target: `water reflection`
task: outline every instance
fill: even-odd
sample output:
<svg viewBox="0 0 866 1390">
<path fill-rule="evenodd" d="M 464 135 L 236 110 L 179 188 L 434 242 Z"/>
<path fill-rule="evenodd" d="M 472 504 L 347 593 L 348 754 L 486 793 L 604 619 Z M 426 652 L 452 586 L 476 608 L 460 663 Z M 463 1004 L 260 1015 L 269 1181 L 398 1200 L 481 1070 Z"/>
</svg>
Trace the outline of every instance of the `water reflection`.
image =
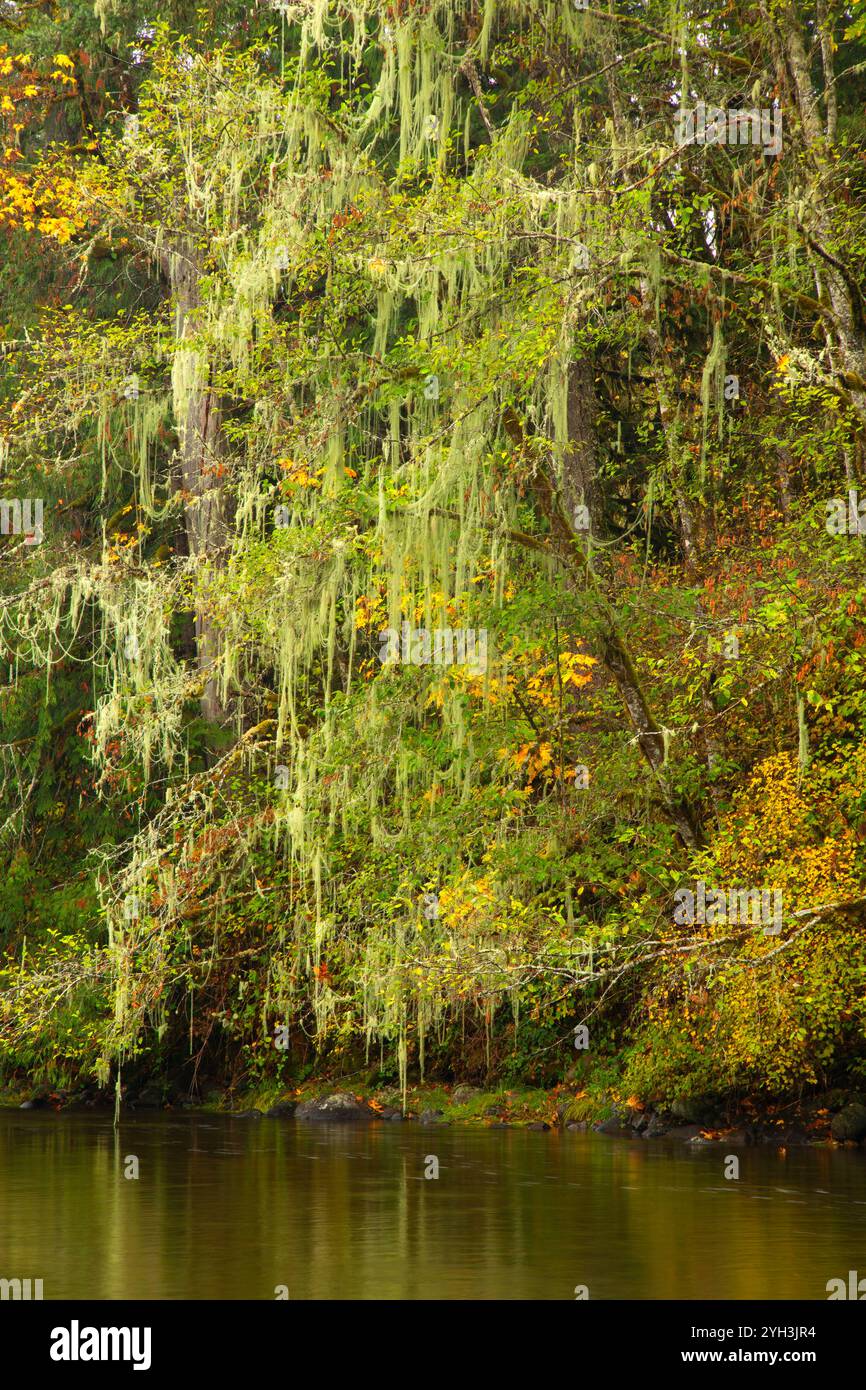
<svg viewBox="0 0 866 1390">
<path fill-rule="evenodd" d="M 273 1298 L 276 1285 L 287 1285 L 292 1299 L 572 1299 L 575 1285 L 586 1284 L 592 1298 L 826 1298 L 826 1280 L 866 1266 L 866 1155 L 852 1151 L 739 1149 L 740 1181 L 724 1181 L 724 1149 L 608 1139 L 593 1135 L 386 1125 L 317 1127 L 279 1121 L 164 1115 L 131 1117 L 114 1132 L 110 1116 L 76 1116 L 0 1111 L 0 1277 L 43 1278 L 46 1298 Z M 123 1178 L 127 1156 L 139 1159 L 139 1180 Z M 430 1155 L 439 1159 L 439 1179 L 424 1178 Z"/>
</svg>

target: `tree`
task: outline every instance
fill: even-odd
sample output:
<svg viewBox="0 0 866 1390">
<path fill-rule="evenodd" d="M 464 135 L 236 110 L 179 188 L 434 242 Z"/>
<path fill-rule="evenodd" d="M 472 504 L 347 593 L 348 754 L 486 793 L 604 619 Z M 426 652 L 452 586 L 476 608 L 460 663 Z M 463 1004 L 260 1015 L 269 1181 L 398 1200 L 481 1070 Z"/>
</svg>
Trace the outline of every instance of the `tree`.
<svg viewBox="0 0 866 1390">
<path fill-rule="evenodd" d="M 78 509 L 107 522 L 78 553 L 55 533 L 38 577 L 17 557 L 9 572 L 6 640 L 21 667 L 57 674 L 61 629 L 100 673 L 84 723 L 106 795 L 133 798 L 137 825 L 94 866 L 111 939 L 104 961 L 117 1007 L 98 1033 L 102 1071 L 168 1028 L 167 998 L 200 1018 L 198 1066 L 219 1029 L 252 1052 L 273 1009 L 335 1048 L 374 1036 L 393 1042 L 403 1073 L 433 1032 L 472 1006 L 488 1039 L 504 1001 L 527 1001 L 555 1027 L 563 1008 L 594 1002 L 642 961 L 651 998 L 660 925 L 682 873 L 715 859 L 738 788 L 789 740 L 828 769 L 863 732 L 856 687 L 862 624 L 862 546 L 827 532 L 823 501 L 862 478 L 863 322 L 856 267 L 863 239 L 859 29 L 831 6 L 741 7 L 710 16 L 642 2 L 618 8 L 367 3 L 350 16 L 336 3 L 257 16 L 254 34 L 237 6 L 212 11 L 212 26 L 140 24 L 122 7 L 105 14 L 140 46 L 124 81 L 100 111 L 78 46 L 79 136 L 21 160 L 21 204 L 66 267 L 70 297 L 17 344 L 3 432 L 16 468 L 81 479 Z M 92 281 L 102 258 L 131 277 L 145 308 L 113 307 Z M 231 964 L 233 934 L 257 976 L 245 1004 Z M 432 893 L 443 911 L 418 925 L 417 901 Z M 777 969 L 776 945 L 764 943 L 755 968 Z"/>
</svg>

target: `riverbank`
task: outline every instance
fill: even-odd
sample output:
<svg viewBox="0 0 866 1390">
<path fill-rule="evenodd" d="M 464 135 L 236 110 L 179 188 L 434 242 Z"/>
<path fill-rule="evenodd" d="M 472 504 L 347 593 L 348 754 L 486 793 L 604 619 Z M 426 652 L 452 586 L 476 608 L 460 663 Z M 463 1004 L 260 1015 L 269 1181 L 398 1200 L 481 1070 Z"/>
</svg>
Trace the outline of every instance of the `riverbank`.
<svg viewBox="0 0 866 1390">
<path fill-rule="evenodd" d="M 194 1099 L 153 1083 L 123 1089 L 121 1111 L 199 1111 L 229 1115 L 241 1119 L 296 1119 L 304 1122 L 375 1123 L 405 1123 L 470 1126 L 497 1129 L 593 1131 L 614 1137 L 637 1139 L 665 1138 L 695 1145 L 722 1144 L 732 1147 L 761 1144 L 779 1147 L 844 1144 L 866 1148 L 866 1092 L 841 1087 L 805 1098 L 771 1101 L 754 1099 L 684 1098 L 663 1109 L 609 1092 L 575 1091 L 565 1085 L 547 1089 L 484 1088 L 465 1083 L 446 1086 L 429 1083 L 410 1086 L 404 1095 L 398 1088 L 361 1086 L 355 1077 L 328 1082 L 318 1081 L 287 1091 L 272 1086 L 235 1092 L 213 1089 Z M 0 1105 L 28 1110 L 76 1111 L 114 1108 L 114 1093 L 93 1086 L 67 1090 L 36 1085 L 0 1089 Z"/>
</svg>

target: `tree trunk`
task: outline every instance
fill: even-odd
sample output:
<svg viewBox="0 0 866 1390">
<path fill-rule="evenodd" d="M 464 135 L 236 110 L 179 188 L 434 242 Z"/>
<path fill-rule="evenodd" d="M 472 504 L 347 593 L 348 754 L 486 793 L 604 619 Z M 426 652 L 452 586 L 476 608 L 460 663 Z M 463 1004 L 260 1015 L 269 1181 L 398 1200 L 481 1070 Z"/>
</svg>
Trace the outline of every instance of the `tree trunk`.
<svg viewBox="0 0 866 1390">
<path fill-rule="evenodd" d="M 664 769 L 667 760 L 664 734 L 653 717 L 640 683 L 625 640 L 617 628 L 614 612 L 601 593 L 589 558 L 585 552 L 556 492 L 552 479 L 542 466 L 534 476 L 535 497 L 550 526 L 552 538 L 558 554 L 566 567 L 589 582 L 596 596 L 596 608 L 603 621 L 603 633 L 598 654 L 615 682 L 637 736 L 637 742 L 654 776 L 667 811 L 686 847 L 693 849 L 701 843 L 700 829 L 692 808 L 674 796 Z M 523 428 L 514 411 L 508 406 L 503 415 L 503 428 L 515 444 L 524 444 Z"/>
<path fill-rule="evenodd" d="M 580 504 L 586 506 L 590 518 L 592 534 L 601 535 L 603 531 L 603 514 L 597 480 L 597 440 L 596 419 L 598 410 L 592 362 L 589 356 L 570 364 L 568 379 L 567 414 L 568 444 L 563 457 L 563 499 L 569 516 L 574 517 L 576 507 Z"/>
<path fill-rule="evenodd" d="M 180 254 L 171 257 L 171 286 L 176 299 L 176 353 L 174 371 L 174 391 L 180 447 L 180 471 L 184 502 L 185 527 L 190 557 L 218 569 L 224 564 L 229 541 L 229 521 L 223 484 L 225 444 L 222 426 L 224 406 L 211 385 L 208 362 L 193 341 L 198 325 L 200 305 L 199 282 L 201 272 L 195 258 Z M 195 615 L 197 665 L 203 681 L 201 707 L 204 718 L 221 723 L 227 712 L 219 692 L 218 668 L 222 649 L 219 627 L 203 603 Z"/>
<path fill-rule="evenodd" d="M 802 228 L 807 244 L 819 257 L 821 264 L 820 278 L 833 312 L 834 330 L 831 346 L 837 372 L 848 387 L 851 401 L 862 420 L 866 422 L 866 328 L 863 300 L 856 272 L 845 265 L 827 249 L 833 245 L 832 220 L 824 203 L 820 201 L 811 216 L 809 226 Z M 825 183 L 828 139 L 832 140 L 833 123 L 828 105 L 828 137 L 824 134 L 819 111 L 819 97 L 813 89 L 805 44 L 796 7 L 790 2 L 781 12 L 777 22 L 766 5 L 762 5 L 764 20 L 769 32 L 780 90 L 786 91 L 799 119 L 803 142 L 817 180 Z"/>
<path fill-rule="evenodd" d="M 647 343 L 649 351 L 649 369 L 655 385 L 659 417 L 667 461 L 667 474 L 675 497 L 683 562 L 688 577 L 694 579 L 698 564 L 698 548 L 695 522 L 691 505 L 686 493 L 685 462 L 686 455 L 679 438 L 679 425 L 674 412 L 665 375 L 664 356 L 654 318 L 653 299 L 648 283 L 641 279 L 641 297 L 647 329 Z"/>
</svg>

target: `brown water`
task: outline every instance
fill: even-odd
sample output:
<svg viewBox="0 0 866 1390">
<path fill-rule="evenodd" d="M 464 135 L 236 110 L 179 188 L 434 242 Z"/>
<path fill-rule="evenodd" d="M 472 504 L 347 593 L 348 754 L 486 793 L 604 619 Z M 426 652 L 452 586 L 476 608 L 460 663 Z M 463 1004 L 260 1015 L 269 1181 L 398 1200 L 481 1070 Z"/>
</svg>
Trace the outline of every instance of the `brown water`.
<svg viewBox="0 0 866 1390">
<path fill-rule="evenodd" d="M 45 1298 L 273 1299 L 278 1285 L 288 1286 L 290 1299 L 573 1299 L 579 1284 L 594 1298 L 827 1299 L 826 1282 L 856 1269 L 866 1277 L 866 1155 L 859 1151 L 739 1149 L 740 1180 L 724 1180 L 725 1149 L 611 1139 L 593 1134 L 492 1131 L 386 1123 L 356 1127 L 164 1114 L 126 1119 L 115 1133 L 110 1117 L 0 1110 L 0 1278 L 42 1278 Z M 130 1154 L 138 1157 L 139 1179 L 123 1177 Z M 430 1156 L 439 1159 L 439 1178 L 424 1178 Z"/>
</svg>

